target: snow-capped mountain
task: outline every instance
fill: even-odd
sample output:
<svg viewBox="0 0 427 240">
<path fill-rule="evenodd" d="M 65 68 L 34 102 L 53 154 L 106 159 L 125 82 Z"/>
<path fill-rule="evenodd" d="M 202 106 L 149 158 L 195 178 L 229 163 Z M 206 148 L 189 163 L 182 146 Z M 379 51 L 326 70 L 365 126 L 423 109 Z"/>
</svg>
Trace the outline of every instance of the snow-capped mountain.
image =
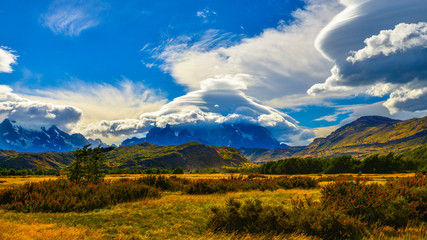
<svg viewBox="0 0 427 240">
<path fill-rule="evenodd" d="M 249 124 L 242 124 L 220 124 L 215 127 L 194 127 L 190 129 L 181 129 L 173 130 L 169 124 L 164 128 L 160 128 L 156 127 L 151 129 L 147 134 L 145 138 L 135 138 L 127 139 L 122 142 L 121 146 L 137 144 L 146 141 L 154 144 L 167 146 L 172 145 L 182 144 L 187 142 L 196 141 L 203 144 L 215 146 L 228 146 L 238 148 L 242 147 L 249 148 L 263 148 L 274 149 L 280 147 L 280 143 L 276 140 L 266 128 L 257 125 Z"/>
<path fill-rule="evenodd" d="M 70 135 L 62 131 L 55 126 L 52 126 L 47 129 L 43 127 L 39 131 L 25 129 L 22 127 L 17 125 L 12 121 L 5 119 L 0 125 L 0 149 L 7 150 L 14 150 L 20 152 L 40 152 L 49 151 L 64 152 L 71 151 L 89 144 L 95 145 L 93 144 L 104 145 L 99 139 L 94 140 L 90 139 L 86 139 L 82 134 L 74 134 Z"/>
</svg>

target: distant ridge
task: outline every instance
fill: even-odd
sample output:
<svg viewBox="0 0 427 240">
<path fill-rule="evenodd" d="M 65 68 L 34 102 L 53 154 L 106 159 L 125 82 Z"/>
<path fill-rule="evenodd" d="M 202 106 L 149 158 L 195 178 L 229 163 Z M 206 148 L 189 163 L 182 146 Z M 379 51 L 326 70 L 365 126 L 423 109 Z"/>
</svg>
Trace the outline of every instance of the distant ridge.
<svg viewBox="0 0 427 240">
<path fill-rule="evenodd" d="M 358 157 L 365 157 L 369 155 L 378 153 L 383 154 L 391 151 L 398 152 L 405 152 L 416 148 L 427 143 L 427 117 L 411 119 L 403 121 L 388 118 L 379 116 L 364 116 L 338 129 L 325 138 L 317 138 L 303 150 L 293 156 L 328 156 L 351 155 Z"/>
</svg>

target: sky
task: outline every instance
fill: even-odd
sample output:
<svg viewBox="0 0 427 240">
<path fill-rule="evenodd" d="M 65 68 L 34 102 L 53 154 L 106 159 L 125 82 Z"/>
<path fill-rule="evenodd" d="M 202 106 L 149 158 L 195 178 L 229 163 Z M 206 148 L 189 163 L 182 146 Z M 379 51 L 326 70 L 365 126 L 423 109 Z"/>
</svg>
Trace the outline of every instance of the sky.
<svg viewBox="0 0 427 240">
<path fill-rule="evenodd" d="M 427 115 L 427 3 L 423 0 L 244 0 L 227 1 L 219 0 L 146 1 L 90 0 L 53 0 L 48 1 L 2 0 L 0 6 L 0 119 L 8 118 L 27 128 L 34 129 L 54 125 L 70 133 L 79 132 L 90 138 L 101 138 L 104 142 L 116 144 L 129 137 L 142 136 L 153 126 L 163 127 L 167 124 L 178 127 L 210 126 L 223 123 L 250 123 L 266 127 L 279 140 L 290 145 L 306 145 L 316 137 L 322 137 L 341 126 L 365 115 L 379 115 L 402 120 Z"/>
</svg>

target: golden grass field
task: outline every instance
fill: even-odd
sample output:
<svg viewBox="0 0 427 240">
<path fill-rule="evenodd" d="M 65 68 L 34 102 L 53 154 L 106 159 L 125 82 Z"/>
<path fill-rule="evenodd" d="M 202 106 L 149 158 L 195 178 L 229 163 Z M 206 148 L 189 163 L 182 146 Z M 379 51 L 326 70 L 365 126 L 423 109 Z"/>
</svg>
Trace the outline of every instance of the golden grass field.
<svg viewBox="0 0 427 240">
<path fill-rule="evenodd" d="M 319 200 L 321 188 L 308 190 L 298 189 L 267 191 L 236 192 L 224 194 L 202 195 L 189 195 L 173 192 L 165 192 L 160 199 L 151 199 L 130 203 L 121 204 L 85 213 L 23 213 L 0 210 L 0 239 L 104 239 L 315 239 L 300 235 L 286 235 L 272 236 L 248 234 L 244 235 L 224 233 L 214 233 L 206 229 L 211 206 L 223 204 L 231 197 L 238 199 L 258 198 L 266 204 L 291 206 L 291 199 L 307 195 Z M 375 236 L 371 236 L 367 239 L 427 239 L 427 226 L 409 227 L 405 229 L 397 230 L 386 228 L 379 229 Z M 31 181 L 39 181 L 58 178 L 54 176 L 32 176 L 30 177 L 12 177 L 0 178 L 0 188 L 6 187 Z M 232 174 L 185 174 L 178 176 L 192 179 L 203 178 L 226 178 Z M 413 174 L 390 174 L 384 175 L 370 174 L 362 176 L 370 176 L 374 182 L 385 182 L 387 178 L 391 178 L 407 176 L 413 176 Z M 140 175 L 108 175 L 107 179 L 129 178 L 140 177 Z M 308 175 L 315 177 L 321 177 L 318 175 Z"/>
</svg>

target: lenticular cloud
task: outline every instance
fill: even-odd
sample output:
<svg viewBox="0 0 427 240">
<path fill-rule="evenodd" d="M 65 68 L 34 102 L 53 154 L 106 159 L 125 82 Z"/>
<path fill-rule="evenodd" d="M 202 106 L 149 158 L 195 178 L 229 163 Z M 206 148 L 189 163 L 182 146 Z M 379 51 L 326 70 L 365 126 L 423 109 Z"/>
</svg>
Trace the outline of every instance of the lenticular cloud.
<svg viewBox="0 0 427 240">
<path fill-rule="evenodd" d="M 390 98 L 383 104 L 392 114 L 402 110 L 407 111 L 425 110 L 424 104 L 420 104 L 425 100 L 424 92 L 427 85 L 427 17 L 427 4 L 419 0 L 368 0 L 366 1 L 342 1 L 348 7 L 339 14 L 321 31 L 316 40 L 316 46 L 324 56 L 335 63 L 330 75 L 325 82 L 313 85 L 307 92 L 313 95 L 327 91 L 348 90 L 357 87 L 376 88 L 367 92 L 388 94 Z M 379 86 L 385 87 L 379 90 Z M 420 106 L 414 108 L 414 104 Z"/>
<path fill-rule="evenodd" d="M 85 134 L 90 135 L 100 135 L 109 136 L 130 135 L 144 132 L 155 126 L 163 127 L 168 124 L 178 127 L 208 126 L 226 123 L 249 123 L 259 125 L 265 127 L 271 131 L 273 135 L 280 139 L 289 141 L 289 136 L 302 135 L 313 137 L 313 134 L 308 134 L 308 132 L 297 125 L 297 122 L 286 114 L 273 108 L 261 104 L 254 99 L 249 97 L 242 92 L 246 87 L 240 75 L 217 79 L 213 78 L 202 81 L 200 90 L 193 91 L 183 96 L 177 98 L 162 107 L 159 111 L 155 112 L 142 114 L 138 119 L 134 119 L 111 121 L 102 121 L 91 125 L 85 130 Z"/>
</svg>

